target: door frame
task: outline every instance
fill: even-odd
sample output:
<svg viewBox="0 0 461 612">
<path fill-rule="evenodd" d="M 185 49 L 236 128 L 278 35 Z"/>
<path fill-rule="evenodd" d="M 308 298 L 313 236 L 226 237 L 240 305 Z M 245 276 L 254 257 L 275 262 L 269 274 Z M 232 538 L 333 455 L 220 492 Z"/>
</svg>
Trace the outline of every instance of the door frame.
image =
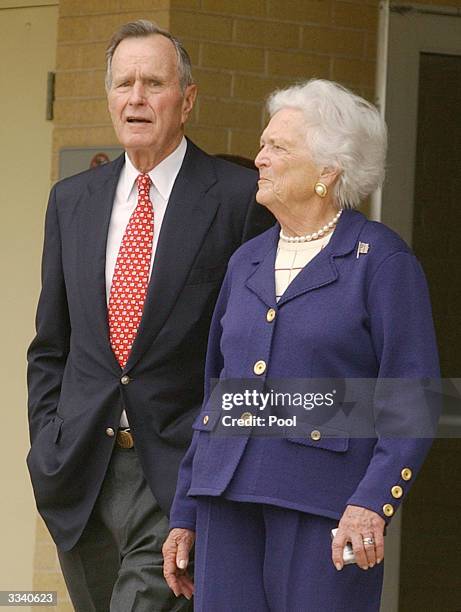
<svg viewBox="0 0 461 612">
<path fill-rule="evenodd" d="M 376 103 L 389 128 L 388 164 L 384 186 L 373 194 L 371 202 L 371 217 L 388 225 L 396 231 L 411 245 L 413 229 L 413 212 L 418 111 L 419 55 L 423 52 L 456 55 L 461 55 L 461 11 L 455 8 L 393 2 L 380 0 L 379 7 L 378 43 L 376 78 Z M 383 595 L 381 612 L 399 612 L 401 522 L 401 512 L 397 511 L 386 536 L 386 555 Z"/>
<path fill-rule="evenodd" d="M 380 92 L 384 102 L 384 115 L 390 131 L 387 176 L 382 192 L 378 213 L 382 221 L 394 229 L 411 245 L 412 241 L 414 191 L 418 109 L 419 55 L 424 52 L 440 54 L 461 55 L 461 13 L 456 9 L 448 9 L 441 7 L 427 7 L 416 5 L 391 4 L 388 8 L 387 51 L 385 90 Z"/>
</svg>

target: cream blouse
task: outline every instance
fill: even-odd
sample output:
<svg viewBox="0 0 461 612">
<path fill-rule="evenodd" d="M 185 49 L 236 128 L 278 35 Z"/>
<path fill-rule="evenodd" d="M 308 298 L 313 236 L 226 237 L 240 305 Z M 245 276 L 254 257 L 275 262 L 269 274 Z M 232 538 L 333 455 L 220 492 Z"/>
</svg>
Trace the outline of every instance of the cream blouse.
<svg viewBox="0 0 461 612">
<path fill-rule="evenodd" d="M 290 243 L 280 239 L 278 244 L 275 265 L 275 277 L 276 301 L 278 301 L 289 285 L 299 273 L 328 243 L 333 233 L 331 232 L 319 239 L 308 242 Z"/>
</svg>

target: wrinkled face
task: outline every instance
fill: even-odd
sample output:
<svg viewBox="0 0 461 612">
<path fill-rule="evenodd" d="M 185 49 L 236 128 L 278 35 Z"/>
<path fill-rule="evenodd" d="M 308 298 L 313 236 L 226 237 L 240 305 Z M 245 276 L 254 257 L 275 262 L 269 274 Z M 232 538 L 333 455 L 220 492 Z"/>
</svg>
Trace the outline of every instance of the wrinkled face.
<svg viewBox="0 0 461 612">
<path fill-rule="evenodd" d="M 311 159 L 306 142 L 306 125 L 300 109 L 284 108 L 274 114 L 261 136 L 261 148 L 255 160 L 255 164 L 259 171 L 258 191 L 256 197 L 257 201 L 273 211 L 281 208 L 288 209 L 296 205 L 308 202 L 314 195 L 314 186 L 321 173 L 320 169 L 314 165 Z"/>
<path fill-rule="evenodd" d="M 172 42 L 162 35 L 154 35 L 146 37 L 129 38 L 122 41 L 115 50 L 111 65 L 112 81 L 108 94 L 108 107 L 117 137 L 127 151 L 148 151 L 160 161 L 175 149 L 182 137 L 184 124 L 195 101 L 196 89 L 194 84 L 188 87 L 184 95 L 180 90 L 176 51 Z"/>
</svg>

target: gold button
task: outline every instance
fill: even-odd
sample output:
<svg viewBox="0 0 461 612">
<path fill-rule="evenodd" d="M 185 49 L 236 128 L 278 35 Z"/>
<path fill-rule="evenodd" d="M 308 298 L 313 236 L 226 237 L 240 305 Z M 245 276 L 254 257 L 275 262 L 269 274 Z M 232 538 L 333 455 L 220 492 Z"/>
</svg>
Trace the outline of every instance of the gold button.
<svg viewBox="0 0 461 612">
<path fill-rule="evenodd" d="M 403 493 L 403 489 L 401 486 L 397 485 L 391 488 L 391 493 L 393 497 L 397 499 L 402 497 Z"/>
<path fill-rule="evenodd" d="M 316 441 L 320 440 L 321 436 L 321 435 L 320 431 L 316 430 L 313 430 L 310 435 L 311 439 L 315 441 Z"/>
<path fill-rule="evenodd" d="M 266 319 L 268 323 L 272 322 L 275 318 L 276 316 L 276 312 L 275 309 L 271 308 L 267 311 L 266 315 Z"/>
<path fill-rule="evenodd" d="M 401 472 L 401 476 L 403 480 L 408 481 L 412 478 L 412 470 L 409 468 L 403 468 Z"/>
<path fill-rule="evenodd" d="M 129 376 L 127 375 L 123 375 L 121 379 L 121 383 L 124 385 L 128 385 L 129 384 L 131 380 Z"/>
<path fill-rule="evenodd" d="M 256 362 L 253 369 L 255 374 L 257 375 L 261 375 L 264 373 L 266 369 L 266 365 L 265 361 L 261 360 L 260 360 Z"/>
<path fill-rule="evenodd" d="M 107 436 L 112 437 L 115 435 L 115 432 L 113 428 L 107 428 L 105 433 L 106 433 Z"/>
<path fill-rule="evenodd" d="M 394 513 L 394 509 L 392 505 L 390 504 L 385 504 L 382 509 L 384 514 L 388 517 L 391 517 Z"/>
<path fill-rule="evenodd" d="M 249 422 L 244 424 L 248 425 L 251 425 L 252 419 L 252 413 L 248 412 L 244 412 L 240 417 L 240 419 L 246 422 L 246 421 L 250 421 Z"/>
<path fill-rule="evenodd" d="M 203 424 L 205 425 L 207 424 L 209 420 L 209 416 L 207 415 L 206 414 L 203 418 Z"/>
</svg>

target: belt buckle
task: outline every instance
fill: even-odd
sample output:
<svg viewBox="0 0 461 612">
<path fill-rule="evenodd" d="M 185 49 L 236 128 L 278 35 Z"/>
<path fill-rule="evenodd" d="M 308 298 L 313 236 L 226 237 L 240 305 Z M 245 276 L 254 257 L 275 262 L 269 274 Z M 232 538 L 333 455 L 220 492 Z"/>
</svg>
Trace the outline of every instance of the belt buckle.
<svg viewBox="0 0 461 612">
<path fill-rule="evenodd" d="M 132 435 L 129 430 L 118 429 L 116 437 L 116 442 L 118 446 L 124 449 L 130 449 L 134 447 L 134 440 Z"/>
</svg>

